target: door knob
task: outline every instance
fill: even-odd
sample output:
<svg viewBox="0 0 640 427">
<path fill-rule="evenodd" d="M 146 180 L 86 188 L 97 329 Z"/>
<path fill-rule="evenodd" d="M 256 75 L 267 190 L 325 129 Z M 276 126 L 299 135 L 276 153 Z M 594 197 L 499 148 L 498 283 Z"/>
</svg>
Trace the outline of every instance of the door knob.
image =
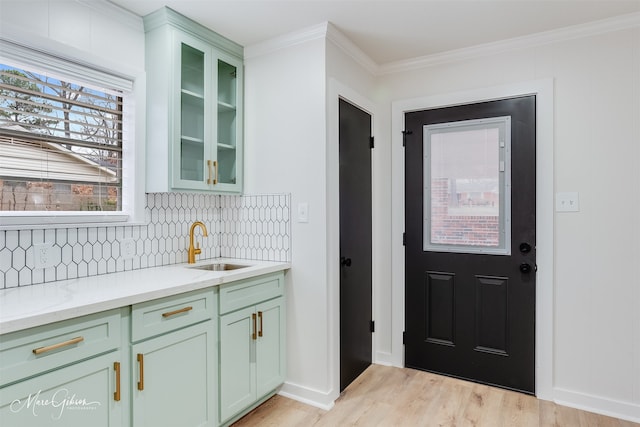
<svg viewBox="0 0 640 427">
<path fill-rule="evenodd" d="M 347 267 L 351 266 L 352 261 L 351 258 L 340 257 L 340 262 L 341 266 L 345 266 Z"/>
<path fill-rule="evenodd" d="M 525 254 L 530 252 L 532 248 L 531 245 L 525 242 L 524 242 L 519 245 L 519 249 L 521 253 Z"/>
<path fill-rule="evenodd" d="M 521 272 L 526 274 L 531 272 L 532 268 L 530 264 L 526 263 L 521 263 L 519 267 L 519 268 Z"/>
</svg>

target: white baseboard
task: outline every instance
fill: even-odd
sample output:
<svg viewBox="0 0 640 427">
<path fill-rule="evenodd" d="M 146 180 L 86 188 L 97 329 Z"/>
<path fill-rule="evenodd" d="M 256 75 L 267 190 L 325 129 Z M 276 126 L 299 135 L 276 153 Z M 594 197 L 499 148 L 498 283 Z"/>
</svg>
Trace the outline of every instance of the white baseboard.
<svg viewBox="0 0 640 427">
<path fill-rule="evenodd" d="M 333 408 L 335 400 L 339 394 L 335 396 L 331 393 L 323 392 L 306 387 L 291 383 L 285 382 L 281 387 L 278 394 L 283 396 L 327 411 Z"/>
<path fill-rule="evenodd" d="M 583 410 L 634 422 L 640 423 L 640 404 L 609 399 L 599 396 L 592 395 L 559 388 L 554 388 L 554 402 L 561 405 Z"/>
<path fill-rule="evenodd" d="M 374 364 L 377 364 L 386 366 L 399 367 L 403 367 L 398 365 L 394 362 L 394 358 L 392 353 L 386 352 L 381 352 L 379 351 L 374 354 L 375 359 L 373 361 Z"/>
</svg>

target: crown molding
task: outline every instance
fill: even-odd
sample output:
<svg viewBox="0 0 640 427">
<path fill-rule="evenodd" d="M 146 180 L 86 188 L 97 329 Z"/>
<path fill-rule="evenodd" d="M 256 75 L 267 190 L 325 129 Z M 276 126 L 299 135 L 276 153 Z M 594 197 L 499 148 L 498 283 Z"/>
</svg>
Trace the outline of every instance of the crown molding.
<svg viewBox="0 0 640 427">
<path fill-rule="evenodd" d="M 297 31 L 273 38 L 262 42 L 244 47 L 244 58 L 248 59 L 272 53 L 276 51 L 314 40 L 326 38 L 329 22 L 323 22 L 323 23 Z"/>
<path fill-rule="evenodd" d="M 345 53 L 372 74 L 376 75 L 378 71 L 378 65 L 370 58 L 355 44 L 349 39 L 330 22 L 323 22 L 323 23 L 298 31 L 286 34 L 269 40 L 245 47 L 244 54 L 245 59 L 248 59 L 272 53 L 278 50 L 287 48 L 310 41 L 320 39 L 325 39 L 331 41 Z"/>
<path fill-rule="evenodd" d="M 378 67 L 378 75 L 389 74 L 414 70 L 487 56 L 554 43 L 592 36 L 610 32 L 640 27 L 640 12 L 616 17 L 539 33 L 531 35 L 444 52 L 411 59 L 383 64 Z"/>
<path fill-rule="evenodd" d="M 276 51 L 314 40 L 325 38 L 333 43 L 360 65 L 372 74 L 376 76 L 425 68 L 518 50 L 611 32 L 640 27 L 640 12 L 611 18 L 515 38 L 410 59 L 386 63 L 380 65 L 375 62 L 331 23 L 326 22 L 245 47 L 244 52 L 245 60 L 272 53 Z"/>
<path fill-rule="evenodd" d="M 101 15 L 105 15 L 113 19 L 122 24 L 124 24 L 139 32 L 144 32 L 143 22 L 141 17 L 117 5 L 106 0 L 76 0 L 76 2 L 96 11 Z"/>
<path fill-rule="evenodd" d="M 214 46 L 230 55 L 234 56 L 238 58 L 243 58 L 243 47 L 235 42 L 223 36 L 195 21 L 166 6 L 150 13 L 142 18 L 144 25 L 144 31 L 148 33 L 156 29 L 169 25 L 179 29 L 179 30 Z"/>
<path fill-rule="evenodd" d="M 327 39 L 334 43 L 338 47 L 347 55 L 373 75 L 377 75 L 379 67 L 377 63 L 375 62 L 335 26 L 331 23 L 328 23 L 327 34 Z"/>
</svg>

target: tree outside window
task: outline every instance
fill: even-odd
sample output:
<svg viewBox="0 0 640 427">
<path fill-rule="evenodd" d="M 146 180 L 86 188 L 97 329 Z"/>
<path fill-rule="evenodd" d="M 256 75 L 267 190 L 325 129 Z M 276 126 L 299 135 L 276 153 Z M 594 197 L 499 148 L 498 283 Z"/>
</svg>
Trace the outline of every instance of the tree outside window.
<svg viewBox="0 0 640 427">
<path fill-rule="evenodd" d="M 117 92 L 95 88 L 0 63 L 0 211 L 122 211 L 121 179 L 122 163 L 122 131 L 123 103 L 122 96 Z"/>
</svg>

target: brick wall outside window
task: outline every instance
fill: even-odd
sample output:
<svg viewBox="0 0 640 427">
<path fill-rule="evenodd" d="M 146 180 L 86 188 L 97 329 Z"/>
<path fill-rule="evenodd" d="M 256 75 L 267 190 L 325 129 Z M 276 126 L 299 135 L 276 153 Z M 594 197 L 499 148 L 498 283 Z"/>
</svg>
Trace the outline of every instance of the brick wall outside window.
<svg viewBox="0 0 640 427">
<path fill-rule="evenodd" d="M 449 214 L 449 210 L 453 197 L 457 200 L 466 200 L 465 198 L 450 194 L 449 178 L 436 178 L 431 181 L 432 185 L 431 194 L 431 244 L 498 247 L 499 243 L 499 217 L 494 215 L 457 215 Z M 486 199 L 490 200 L 489 194 Z"/>
</svg>

